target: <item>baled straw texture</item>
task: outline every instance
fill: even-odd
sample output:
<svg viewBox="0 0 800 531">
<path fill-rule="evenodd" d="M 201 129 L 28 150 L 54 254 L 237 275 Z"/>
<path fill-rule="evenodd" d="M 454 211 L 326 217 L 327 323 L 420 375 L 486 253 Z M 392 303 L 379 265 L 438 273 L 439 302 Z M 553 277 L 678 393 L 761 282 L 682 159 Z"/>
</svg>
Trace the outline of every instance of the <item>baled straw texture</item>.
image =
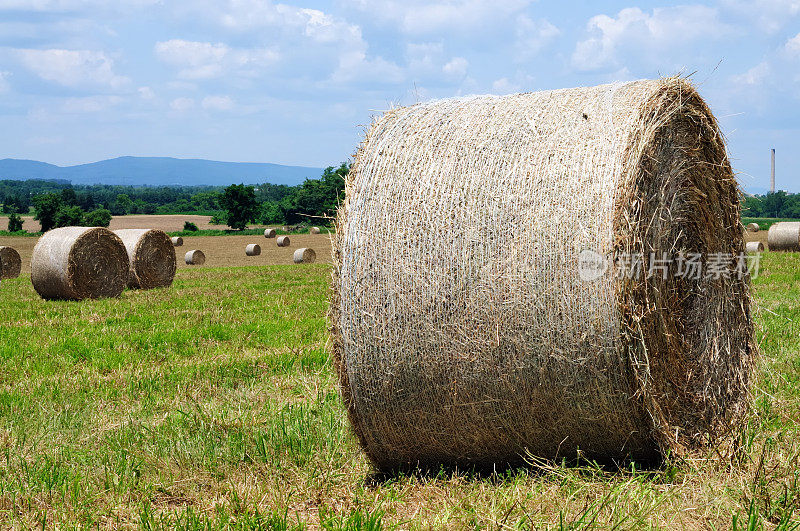
<svg viewBox="0 0 800 531">
<path fill-rule="evenodd" d="M 313 263 L 316 259 L 316 253 L 313 249 L 309 248 L 299 248 L 294 251 L 293 258 L 294 263 Z"/>
<path fill-rule="evenodd" d="M 185 255 L 185 263 L 188 265 L 203 265 L 206 260 L 204 253 L 200 250 L 189 250 Z"/>
<path fill-rule="evenodd" d="M 172 236 L 171 241 L 174 247 L 178 247 L 183 246 L 183 238 L 181 237 L 173 237 Z"/>
<path fill-rule="evenodd" d="M 106 228 L 94 227 L 63 227 L 46 232 L 38 241 L 33 251 L 31 262 L 31 280 L 36 291 L 43 299 L 58 299 L 77 300 L 119 296 L 127 284 L 129 275 L 129 258 L 124 244 L 118 236 Z"/>
<path fill-rule="evenodd" d="M 770 251 L 785 251 L 796 252 L 800 251 L 800 222 L 779 222 L 770 226 L 768 233 L 768 245 Z"/>
<path fill-rule="evenodd" d="M 746 225 L 746 229 L 751 232 L 757 232 L 761 229 L 758 223 L 753 222 Z"/>
<path fill-rule="evenodd" d="M 321 231 L 319 227 L 315 226 L 312 226 L 309 231 L 310 234 L 320 234 Z"/>
<path fill-rule="evenodd" d="M 286 247 L 290 245 L 290 238 L 287 236 L 279 236 L 276 241 L 278 247 Z"/>
<path fill-rule="evenodd" d="M 124 242 L 130 262 L 130 275 L 127 287 L 134 289 L 148 289 L 168 287 L 172 284 L 176 270 L 176 256 L 173 243 L 166 233 L 157 229 L 121 229 L 113 232 Z"/>
<path fill-rule="evenodd" d="M 764 243 L 756 241 L 746 242 L 746 252 L 751 253 L 761 252 L 764 251 Z"/>
<path fill-rule="evenodd" d="M 276 230 L 273 228 L 266 228 L 264 232 L 264 237 L 267 238 L 275 238 L 276 236 Z"/>
<path fill-rule="evenodd" d="M 246 247 L 245 251 L 247 256 L 257 256 L 261 254 L 261 249 L 260 245 L 256 244 L 248 244 Z"/>
<path fill-rule="evenodd" d="M 20 275 L 22 262 L 19 253 L 14 248 L 6 246 L 0 246 L 0 280 L 5 279 L 11 279 L 16 278 Z"/>
<path fill-rule="evenodd" d="M 369 459 L 380 469 L 414 466 L 511 464 L 520 462 L 527 451 L 541 458 L 585 456 L 608 462 L 620 459 L 658 460 L 668 451 L 679 453 L 727 440 L 745 412 L 754 351 L 747 276 L 626 278 L 621 263 L 594 281 L 581 280 L 577 264 L 582 251 L 593 250 L 605 257 L 649 257 L 651 253 L 743 253 L 744 245 L 736 183 L 716 120 L 689 82 L 678 77 L 658 80 L 506 96 L 483 96 L 430 102 L 389 111 L 372 125 L 347 177 L 345 201 L 339 210 L 334 245 L 334 267 L 330 315 L 334 354 L 342 392 L 352 426 Z"/>
</svg>

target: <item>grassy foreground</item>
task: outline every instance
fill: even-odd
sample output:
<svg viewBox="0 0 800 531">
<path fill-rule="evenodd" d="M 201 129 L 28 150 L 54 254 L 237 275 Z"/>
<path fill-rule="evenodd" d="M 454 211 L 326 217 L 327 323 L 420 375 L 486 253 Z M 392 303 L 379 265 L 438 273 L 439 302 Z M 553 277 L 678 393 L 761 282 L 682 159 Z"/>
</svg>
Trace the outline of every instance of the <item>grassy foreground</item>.
<svg viewBox="0 0 800 531">
<path fill-rule="evenodd" d="M 709 454 L 649 471 L 627 470 L 614 473 L 591 467 L 546 466 L 479 477 L 465 473 L 443 472 L 437 476 L 375 478 L 347 428 L 329 358 L 325 320 L 328 273 L 327 266 L 199 269 L 181 270 L 172 289 L 147 292 L 125 292 L 119 301 L 41 302 L 26 278 L 2 282 L 0 293 L 0 528 L 282 529 L 300 527 L 335 529 L 418 528 L 710 528 L 721 529 L 796 528 L 800 520 L 800 462 L 800 254 L 765 254 L 760 277 L 754 283 L 756 317 L 762 357 L 754 390 L 754 408 L 734 455 Z"/>
</svg>

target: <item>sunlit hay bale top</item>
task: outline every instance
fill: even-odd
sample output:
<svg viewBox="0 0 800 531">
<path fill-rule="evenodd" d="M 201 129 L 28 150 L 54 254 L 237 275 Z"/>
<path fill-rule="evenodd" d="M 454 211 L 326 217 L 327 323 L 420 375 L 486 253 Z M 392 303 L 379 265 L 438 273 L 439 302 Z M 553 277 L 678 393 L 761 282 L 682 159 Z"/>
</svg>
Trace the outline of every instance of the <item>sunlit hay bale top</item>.
<svg viewBox="0 0 800 531">
<path fill-rule="evenodd" d="M 11 279 L 16 278 L 20 275 L 22 262 L 19 253 L 14 248 L 6 246 L 0 246 L 0 280 L 5 279 Z"/>
<path fill-rule="evenodd" d="M 66 299 L 79 300 L 89 298 L 118 297 L 128 283 L 129 269 L 129 259 L 125 246 L 120 238 L 108 229 L 96 227 L 63 227 L 46 232 L 38 241 L 33 251 L 31 262 L 31 278 L 34 288 L 41 297 L 47 299 Z"/>
<path fill-rule="evenodd" d="M 334 353 L 344 402 L 353 428 L 368 457 L 380 470 L 419 465 L 519 463 L 526 452 L 545 458 L 585 456 L 605 461 L 627 458 L 658 460 L 667 452 L 683 453 L 708 444 L 725 443 L 745 412 L 754 350 L 747 275 L 627 278 L 621 262 L 593 281 L 582 280 L 577 263 L 582 251 L 593 250 L 605 258 L 647 256 L 651 253 L 743 253 L 744 245 L 737 186 L 716 120 L 689 81 L 679 78 L 504 96 L 479 96 L 435 101 L 392 110 L 374 122 L 356 155 L 337 220 L 330 315 Z"/>
<path fill-rule="evenodd" d="M 278 247 L 286 247 L 290 245 L 290 238 L 287 236 L 279 236 L 276 241 Z"/>
<path fill-rule="evenodd" d="M 751 253 L 761 252 L 764 251 L 764 243 L 756 241 L 746 242 L 746 252 Z"/>
<path fill-rule="evenodd" d="M 174 247 L 179 247 L 183 245 L 183 238 L 181 237 L 173 237 L 172 236 L 171 241 Z"/>
<path fill-rule="evenodd" d="M 276 236 L 276 230 L 273 228 L 269 228 L 265 229 L 264 234 L 265 238 L 275 238 Z"/>
<path fill-rule="evenodd" d="M 260 245 L 256 244 L 248 244 L 246 247 L 245 252 L 247 256 L 259 256 L 261 253 L 261 249 Z"/>
<path fill-rule="evenodd" d="M 299 248 L 294 251 L 293 258 L 294 263 L 313 263 L 316 259 L 316 253 L 313 249 L 309 248 Z"/>
<path fill-rule="evenodd" d="M 321 231 L 319 227 L 315 226 L 312 226 L 309 231 L 310 234 L 320 234 Z"/>
<path fill-rule="evenodd" d="M 751 232 L 757 232 L 761 229 L 758 223 L 753 222 L 746 225 L 746 229 Z"/>
<path fill-rule="evenodd" d="M 157 229 L 121 229 L 113 232 L 123 241 L 128 254 L 130 265 L 130 275 L 127 287 L 134 289 L 148 289 L 168 287 L 172 284 L 176 270 L 176 256 L 173 242 L 165 232 Z"/>
<path fill-rule="evenodd" d="M 779 222 L 770 226 L 768 233 L 768 245 L 770 251 L 786 251 L 795 252 L 800 251 L 800 222 Z"/>
<path fill-rule="evenodd" d="M 186 253 L 184 258 L 187 265 L 203 265 L 206 260 L 204 253 L 200 250 L 191 250 Z"/>
</svg>

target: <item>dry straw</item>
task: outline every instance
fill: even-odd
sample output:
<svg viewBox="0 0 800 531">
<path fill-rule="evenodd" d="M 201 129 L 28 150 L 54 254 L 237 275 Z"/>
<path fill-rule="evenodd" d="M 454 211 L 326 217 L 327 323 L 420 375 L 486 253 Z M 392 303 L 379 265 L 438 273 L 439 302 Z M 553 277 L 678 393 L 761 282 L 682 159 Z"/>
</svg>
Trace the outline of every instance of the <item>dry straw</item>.
<svg viewBox="0 0 800 531">
<path fill-rule="evenodd" d="M 18 252 L 14 248 L 6 246 L 0 246 L 0 280 L 17 278 L 20 274 L 21 270 L 21 258 Z"/>
<path fill-rule="evenodd" d="M 245 252 L 247 256 L 259 256 L 261 253 L 261 249 L 260 245 L 256 244 L 248 244 L 246 247 Z"/>
<path fill-rule="evenodd" d="M 64 299 L 79 300 L 89 298 L 114 297 L 119 296 L 127 284 L 129 273 L 129 258 L 124 244 L 120 238 L 108 229 L 95 227 L 63 227 L 46 232 L 39 240 L 34 248 L 31 261 L 31 278 L 34 288 L 41 297 L 47 299 Z"/>
<path fill-rule="evenodd" d="M 444 100 L 395 109 L 375 121 L 355 157 L 337 219 L 330 318 L 335 359 L 344 400 L 353 429 L 370 460 L 380 469 L 421 465 L 484 465 L 518 463 L 527 452 L 545 458 L 585 456 L 605 461 L 623 459 L 658 460 L 668 451 L 679 453 L 728 440 L 745 412 L 754 350 L 747 278 L 735 274 L 694 278 L 623 275 L 625 258 L 661 253 L 742 253 L 744 246 L 737 186 L 715 118 L 687 79 L 666 79 L 505 96 L 483 96 Z M 585 249 L 620 258 L 618 265 L 593 281 L 581 280 L 577 259 Z"/>
<path fill-rule="evenodd" d="M 267 238 L 275 238 L 276 236 L 276 230 L 273 228 L 266 228 L 264 232 L 264 237 Z"/>
<path fill-rule="evenodd" d="M 800 222 L 779 222 L 770 226 L 768 233 L 768 245 L 770 251 L 788 251 L 795 252 L 800 251 Z"/>
<path fill-rule="evenodd" d="M 173 237 L 172 236 L 171 241 L 174 247 L 178 247 L 183 246 L 183 238 L 181 237 Z"/>
<path fill-rule="evenodd" d="M 124 242 L 130 262 L 130 275 L 127 287 L 134 289 L 148 289 L 168 287 L 172 284 L 176 269 L 176 256 L 173 243 L 165 232 L 155 229 L 121 229 L 113 232 Z"/>
<path fill-rule="evenodd" d="M 764 251 L 764 243 L 756 241 L 746 242 L 746 252 L 751 253 L 755 253 Z"/>
<path fill-rule="evenodd" d="M 293 258 L 294 263 L 313 263 L 316 259 L 316 253 L 313 249 L 307 248 L 299 248 L 294 251 Z"/>
<path fill-rule="evenodd" d="M 746 229 L 751 232 L 757 232 L 761 229 L 758 223 L 753 222 L 746 225 Z"/>
<path fill-rule="evenodd" d="M 204 253 L 200 250 L 191 250 L 186 253 L 184 258 L 187 265 L 203 265 L 206 260 Z"/>
<path fill-rule="evenodd" d="M 279 236 L 276 241 L 278 247 L 286 247 L 290 245 L 290 238 L 287 236 Z"/>
<path fill-rule="evenodd" d="M 312 226 L 309 231 L 310 234 L 315 234 L 313 235 L 320 234 L 321 231 L 319 227 L 315 226 Z"/>
</svg>

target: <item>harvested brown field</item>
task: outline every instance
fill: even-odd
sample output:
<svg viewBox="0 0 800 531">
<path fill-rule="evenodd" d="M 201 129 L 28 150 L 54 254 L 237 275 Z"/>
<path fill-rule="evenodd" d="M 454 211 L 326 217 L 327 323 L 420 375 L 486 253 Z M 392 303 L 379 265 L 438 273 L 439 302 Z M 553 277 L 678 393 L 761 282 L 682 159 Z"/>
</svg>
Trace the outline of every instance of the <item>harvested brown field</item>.
<svg viewBox="0 0 800 531">
<path fill-rule="evenodd" d="M 200 230 L 224 230 L 230 228 L 224 225 L 213 225 L 209 223 L 211 217 L 200 215 L 129 215 L 125 216 L 113 216 L 109 228 L 111 230 L 128 229 L 159 229 L 165 232 L 173 232 L 183 230 L 184 222 L 188 221 L 196 224 Z M 30 216 L 23 216 L 23 229 L 29 232 L 38 232 L 40 228 L 39 222 L 35 220 Z"/>
</svg>

